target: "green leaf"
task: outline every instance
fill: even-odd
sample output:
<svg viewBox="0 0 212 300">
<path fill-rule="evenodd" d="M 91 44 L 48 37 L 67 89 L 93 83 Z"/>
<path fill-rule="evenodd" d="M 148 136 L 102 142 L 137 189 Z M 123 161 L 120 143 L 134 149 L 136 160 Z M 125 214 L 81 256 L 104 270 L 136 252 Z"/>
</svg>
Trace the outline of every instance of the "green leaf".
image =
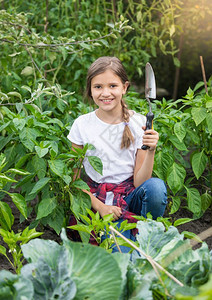
<svg viewBox="0 0 212 300">
<path fill-rule="evenodd" d="M 189 86 L 189 89 L 187 91 L 187 95 L 185 96 L 189 96 L 185 98 L 189 99 L 192 98 L 193 100 L 194 92 Z"/>
<path fill-rule="evenodd" d="M 201 198 L 200 194 L 198 190 L 194 188 L 188 188 L 185 186 L 187 194 L 188 208 L 189 210 L 195 214 L 197 213 L 197 214 L 201 212 Z"/>
<path fill-rule="evenodd" d="M 192 168 L 195 175 L 198 180 L 199 178 L 202 174 L 206 167 L 208 161 L 208 157 L 205 154 L 203 149 L 200 153 L 195 153 L 192 158 Z"/>
<path fill-rule="evenodd" d="M 94 169 L 96 171 L 100 174 L 102 175 L 103 167 L 103 165 L 101 159 L 95 156 L 89 156 L 87 157 L 89 162 Z"/>
<path fill-rule="evenodd" d="M 165 181 L 167 180 L 167 177 L 168 171 L 170 167 L 173 163 L 173 157 L 168 153 L 164 153 L 161 151 L 158 153 L 157 153 L 155 158 L 156 162 L 156 170 L 154 167 L 154 172 L 156 173 L 158 177 Z"/>
<path fill-rule="evenodd" d="M 18 112 L 19 114 L 23 108 L 23 103 L 16 103 L 15 105 Z"/>
<path fill-rule="evenodd" d="M 174 62 L 174 65 L 179 68 L 181 64 L 180 60 L 176 57 L 173 58 Z"/>
<path fill-rule="evenodd" d="M 206 117 L 206 121 L 208 128 L 210 134 L 212 134 L 212 113 L 210 113 L 212 112 L 208 113 Z"/>
<path fill-rule="evenodd" d="M 61 230 L 64 225 L 64 221 L 65 217 L 64 214 L 64 210 L 62 206 L 58 206 L 58 204 L 54 210 L 53 210 L 51 214 L 50 214 L 46 217 L 43 219 L 42 220 L 42 224 L 44 219 L 46 221 L 44 222 L 54 229 L 57 234 L 60 234 Z"/>
<path fill-rule="evenodd" d="M 0 223 L 3 229 L 7 230 L 11 230 L 11 228 L 14 222 L 14 217 L 12 213 L 12 211 L 9 205 L 5 202 L 0 201 Z"/>
<path fill-rule="evenodd" d="M 76 180 L 72 183 L 73 184 L 71 185 L 75 187 L 83 190 L 83 189 L 87 190 L 91 190 L 90 189 L 86 182 L 85 183 L 82 179 L 78 179 Z"/>
<path fill-rule="evenodd" d="M 183 151 L 187 151 L 187 149 L 186 145 L 175 136 L 171 136 L 169 139 L 175 147 L 179 150 Z"/>
<path fill-rule="evenodd" d="M 193 107 L 191 111 L 192 117 L 197 127 L 200 123 L 202 123 L 203 122 L 207 115 L 207 111 L 206 108 L 202 107 L 197 107 L 199 108 Z"/>
<path fill-rule="evenodd" d="M 50 150 L 47 148 L 42 148 L 38 146 L 35 146 L 35 150 L 40 158 L 44 157 L 48 152 Z"/>
<path fill-rule="evenodd" d="M 64 125 L 59 119 L 54 118 L 50 119 L 47 123 L 46 121 L 46 124 L 52 124 L 50 123 L 56 124 L 60 127 L 63 128 L 64 126 Z"/>
<path fill-rule="evenodd" d="M 163 247 L 167 245 L 170 241 L 172 241 L 177 237 L 182 240 L 183 239 L 178 232 L 177 228 L 170 226 L 166 232 L 165 233 L 165 228 L 163 224 L 162 223 L 147 219 L 147 221 L 138 221 L 137 223 L 137 227 L 140 234 L 137 235 L 137 239 L 139 243 L 139 248 L 143 251 L 148 255 L 149 255 L 153 258 L 156 258 Z"/>
<path fill-rule="evenodd" d="M 69 276 L 73 279 L 77 286 L 77 293 L 75 297 L 76 300 L 86 299 L 92 299 L 95 294 L 95 299 L 119 299 L 122 289 L 122 275 L 119 267 L 117 262 L 112 255 L 108 253 L 102 248 L 87 244 L 83 245 L 79 243 L 74 243 L 68 240 L 65 234 L 65 232 L 63 229 L 61 236 L 65 247 L 69 254 L 67 263 L 69 271 Z"/>
<path fill-rule="evenodd" d="M 42 158 L 39 158 L 38 155 L 34 155 L 36 156 L 33 156 L 32 160 L 32 164 L 34 168 L 36 173 L 37 173 L 39 179 L 44 178 L 46 176 L 47 164 L 46 160 Z"/>
<path fill-rule="evenodd" d="M 65 167 L 65 163 L 61 160 L 48 160 L 48 163 L 50 168 L 53 173 L 60 177 L 63 177 Z"/>
<path fill-rule="evenodd" d="M 186 237 L 184 238 L 193 239 L 201 243 L 202 243 L 202 241 L 195 233 L 186 231 L 184 231 L 180 234 L 182 234 Z"/>
<path fill-rule="evenodd" d="M 16 128 L 21 131 L 25 126 L 26 122 L 24 119 L 22 119 L 14 118 L 13 121 L 15 128 Z"/>
<path fill-rule="evenodd" d="M 57 265 L 57 261 L 61 250 L 61 246 L 56 242 L 52 240 L 34 239 L 28 243 L 21 246 L 22 251 L 24 256 L 28 262 L 36 263 L 42 257 L 44 260 L 51 268 L 56 269 Z"/>
<path fill-rule="evenodd" d="M 30 240 L 40 236 L 44 233 L 40 232 L 36 232 L 36 229 L 35 228 L 31 229 L 28 228 L 30 227 L 26 227 L 21 234 L 20 238 L 21 242 L 21 244 L 25 244 L 26 243 Z"/>
<path fill-rule="evenodd" d="M 47 177 L 46 177 L 41 179 L 34 185 L 34 186 L 32 190 L 29 194 L 29 195 L 37 193 L 52 179 Z"/>
<path fill-rule="evenodd" d="M 175 214 L 173 213 L 177 212 L 180 207 L 181 201 L 180 197 L 176 196 L 174 197 L 172 197 L 172 204 L 170 214 Z"/>
<path fill-rule="evenodd" d="M 34 145 L 33 140 L 36 140 L 37 137 L 41 135 L 40 134 L 39 131 L 33 128 L 23 128 L 23 129 L 20 133 L 19 135 L 20 139 L 24 146 L 30 150 L 32 152 L 34 148 Z"/>
<path fill-rule="evenodd" d="M 19 170 L 17 169 L 12 168 L 7 171 L 8 172 L 9 172 L 24 176 L 27 175 L 31 174 L 30 173 L 26 171 L 22 170 Z"/>
<path fill-rule="evenodd" d="M 211 206 L 212 202 L 212 196 L 206 191 L 205 193 L 201 195 L 201 204 L 203 212 L 205 211 Z"/>
<path fill-rule="evenodd" d="M 175 195 L 183 186 L 184 180 L 186 176 L 186 172 L 183 166 L 180 165 L 174 162 L 172 166 L 170 168 L 168 173 L 167 182 L 169 186 L 174 194 Z"/>
<path fill-rule="evenodd" d="M 6 248 L 1 245 L 0 246 L 0 254 L 1 254 L 5 256 L 7 256 L 6 253 Z"/>
<path fill-rule="evenodd" d="M 115 258 L 115 259 L 118 264 L 121 271 L 122 281 L 122 294 L 120 298 L 120 299 L 124 299 L 125 289 L 126 284 L 129 282 L 128 279 L 128 272 L 129 268 L 128 267 L 130 263 L 130 254 L 127 254 L 127 252 L 124 256 L 122 253 L 116 252 L 117 253 L 113 253 L 113 258 Z"/>
<path fill-rule="evenodd" d="M 33 286 L 31 281 L 27 278 L 23 278 L 22 276 L 13 274 L 8 271 L 4 270 L 0 271 L 0 299 L 3 300 L 23 299 L 23 300 L 27 299 L 28 300 L 33 300 L 33 289 L 34 291 Z"/>
<path fill-rule="evenodd" d="M 19 180 L 19 182 L 13 187 L 17 188 L 22 186 L 26 183 L 28 182 L 30 184 L 31 179 L 35 177 L 35 174 L 31 174 Z"/>
<path fill-rule="evenodd" d="M 51 197 L 53 198 L 48 198 L 42 199 L 38 206 L 37 218 L 35 219 L 37 220 L 47 216 L 52 213 L 52 211 L 56 208 L 57 204 L 57 201 L 55 197 Z"/>
<path fill-rule="evenodd" d="M 9 92 L 7 95 L 18 97 L 21 101 L 22 99 L 22 97 L 20 93 L 16 92 Z"/>
<path fill-rule="evenodd" d="M 57 262 L 57 267 L 54 271 L 42 258 L 35 264 L 28 264 L 22 268 L 22 275 L 29 279 L 33 284 L 34 289 L 33 298 L 38 300 L 47 299 L 70 300 L 75 298 L 76 290 L 76 285 L 73 280 L 69 275 L 69 271 L 67 267 L 64 263 L 67 259 L 67 252 L 62 252 Z"/>
<path fill-rule="evenodd" d="M 67 228 L 71 228 L 69 229 L 80 231 L 85 232 L 90 234 L 92 230 L 93 229 L 89 229 L 89 227 L 87 225 L 79 224 L 77 225 L 68 226 Z"/>
<path fill-rule="evenodd" d="M 207 100 L 206 104 L 206 108 L 207 108 L 211 109 L 212 107 L 212 100 Z"/>
<path fill-rule="evenodd" d="M 195 144 L 199 144 L 200 142 L 200 138 L 197 133 L 197 132 L 188 128 L 187 127 L 187 132 L 191 139 Z"/>
<path fill-rule="evenodd" d="M 25 198 L 20 194 L 16 193 L 9 193 L 10 196 L 13 202 L 21 213 L 25 218 L 26 220 L 27 218 L 27 206 Z"/>
<path fill-rule="evenodd" d="M 21 75 L 28 76 L 33 74 L 33 68 L 31 66 L 27 66 L 21 71 Z"/>
<path fill-rule="evenodd" d="M 62 177 L 65 183 L 68 185 L 70 184 L 72 180 L 71 176 L 67 175 L 63 175 L 63 177 Z"/>
<path fill-rule="evenodd" d="M 11 121 L 10 121 L 6 123 L 3 123 L 2 127 L 1 125 L 0 128 L 0 133 L 2 131 L 10 125 Z"/>
<path fill-rule="evenodd" d="M 18 161 L 17 163 L 16 161 L 15 168 L 17 169 L 21 168 L 30 157 L 32 154 L 30 153 L 28 154 L 27 154 L 21 157 Z"/>
<path fill-rule="evenodd" d="M 202 81 L 201 81 L 197 83 L 194 88 L 194 92 L 198 90 L 200 87 L 204 86 L 204 82 Z"/>
<path fill-rule="evenodd" d="M 30 94 L 32 92 L 30 87 L 28 86 L 23 85 L 23 86 L 20 87 L 25 90 L 27 90 Z"/>
<path fill-rule="evenodd" d="M 173 225 L 176 227 L 183 224 L 193 221 L 193 219 L 189 218 L 179 218 L 181 219 L 177 219 L 174 223 Z"/>
<path fill-rule="evenodd" d="M 13 134 L 11 134 L 6 137 L 0 136 L 0 150 L 2 150 L 5 146 L 6 145 L 12 140 L 13 136 Z"/>
<path fill-rule="evenodd" d="M 10 177 L 5 175 L 6 174 L 1 174 L 0 172 L 0 182 L 4 181 L 9 182 L 18 182 L 16 180 Z"/>
<path fill-rule="evenodd" d="M 81 190 L 78 190 L 77 193 L 75 193 L 71 194 L 70 208 L 71 210 L 79 220 L 80 216 L 80 214 L 83 215 L 87 215 L 87 209 L 90 209 L 91 207 L 91 200 L 89 195 Z"/>
<path fill-rule="evenodd" d="M 174 128 L 174 132 L 176 135 L 180 142 L 182 142 L 186 134 L 186 127 L 185 127 L 183 122 L 178 122 L 180 123 L 175 123 Z"/>
</svg>

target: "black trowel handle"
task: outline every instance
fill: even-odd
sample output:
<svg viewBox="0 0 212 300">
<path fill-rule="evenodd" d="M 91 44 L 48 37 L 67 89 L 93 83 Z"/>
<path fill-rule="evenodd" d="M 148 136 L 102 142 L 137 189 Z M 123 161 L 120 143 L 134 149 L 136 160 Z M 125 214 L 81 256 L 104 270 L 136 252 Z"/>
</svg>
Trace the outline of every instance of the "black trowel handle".
<svg viewBox="0 0 212 300">
<path fill-rule="evenodd" d="M 146 130 L 153 129 L 153 124 L 154 114 L 152 112 L 148 112 L 146 116 Z M 143 150 L 145 150 L 149 149 L 149 146 L 144 145 L 140 148 Z"/>
</svg>

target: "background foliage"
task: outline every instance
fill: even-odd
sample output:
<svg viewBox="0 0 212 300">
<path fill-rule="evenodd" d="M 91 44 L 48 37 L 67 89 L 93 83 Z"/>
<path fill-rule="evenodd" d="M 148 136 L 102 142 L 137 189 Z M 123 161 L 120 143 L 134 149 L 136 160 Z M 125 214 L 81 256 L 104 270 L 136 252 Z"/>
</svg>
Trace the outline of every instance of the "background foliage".
<svg viewBox="0 0 212 300">
<path fill-rule="evenodd" d="M 171 75 L 182 59 L 178 55 L 178 38 L 183 33 L 187 46 L 189 36 L 191 43 L 195 33 L 190 34 L 190 28 L 199 28 L 198 34 L 206 37 L 210 27 L 198 27 L 200 23 L 210 15 L 209 2 L 204 0 L 199 4 L 177 0 L 173 1 L 162 1 L 158 0 L 148 1 L 85 1 L 75 0 L 55 1 L 51 0 L 41 1 L 0 1 L 2 9 L 0 13 L 0 138 L 0 235 L 8 247 L 0 246 L 0 253 L 8 258 L 7 252 L 8 248 L 12 254 L 12 264 L 17 274 L 22 270 L 23 255 L 21 247 L 30 240 L 43 234 L 35 229 L 38 225 L 43 230 L 47 226 L 53 228 L 58 235 L 62 228 L 67 226 L 71 211 L 78 219 L 86 221 L 87 209 L 91 208 L 90 199 L 82 190 L 89 188 L 83 180 L 73 181 L 75 167 L 81 168 L 82 162 L 90 145 L 73 152 L 67 135 L 72 123 L 77 116 L 91 111 L 93 107 L 83 97 L 87 68 L 93 60 L 102 55 L 116 55 L 122 60 L 133 84 L 132 91 L 128 93 L 126 100 L 130 108 L 144 114 L 148 111 L 147 102 L 134 89 L 144 81 L 143 74 L 145 63 L 150 60 L 156 74 L 157 85 L 173 82 Z M 197 76 L 191 88 L 184 84 L 185 94 L 181 94 L 176 101 L 164 99 L 156 100 L 152 103 L 155 116 L 154 126 L 160 133 L 160 140 L 155 159 L 154 174 L 167 182 L 169 197 L 168 213 L 173 214 L 182 205 L 192 212 L 194 218 L 199 218 L 211 205 L 211 152 L 212 114 L 211 79 L 208 80 L 208 95 L 203 88 L 204 83 Z M 11 207 L 12 201 L 20 213 L 20 223 L 27 219 L 32 221 L 29 227 L 17 233 L 13 231 L 14 219 Z M 133 292 L 140 274 L 134 266 L 129 272 L 129 286 L 135 279 L 135 284 L 128 287 L 129 293 Z M 92 156 L 88 158 L 93 168 L 101 173 L 102 165 L 98 158 Z M 11 277 L 6 292 L 10 292 L 17 283 L 21 277 Z M 156 294 L 161 292 L 162 286 L 154 288 L 154 283 L 147 282 Z M 96 214 L 95 219 L 98 226 L 104 225 Z M 30 282 L 28 292 L 32 295 L 33 286 Z M 194 48 L 193 56 L 197 59 L 198 51 Z M 67 282 L 77 291 L 70 278 Z M 6 288 L 0 276 L 0 287 Z M 189 63 L 190 69 L 194 74 L 193 63 Z M 185 17 L 189 18 L 190 22 L 184 22 Z M 144 267 L 148 269 L 149 265 L 144 262 Z M 168 71 L 164 73 L 164 65 Z M 183 53 L 189 53 L 187 48 Z"/>
<path fill-rule="evenodd" d="M 48 223 L 59 233 L 70 206 L 78 217 L 80 212 L 86 213 L 83 207 L 84 202 L 89 205 L 82 192 L 84 201 L 76 208 L 74 188 L 82 189 L 86 186 L 82 183 L 72 183 L 72 168 L 80 163 L 80 159 L 85 156 L 86 149 L 76 154 L 71 153 L 71 146 L 66 136 L 72 122 L 80 114 L 86 113 L 92 108 L 82 101 L 85 76 L 88 67 L 95 58 L 101 55 L 117 55 L 123 61 L 131 78 L 135 80 L 142 75 L 142 68 L 148 60 L 167 55 L 171 55 L 176 66 L 180 66 L 176 55 L 178 51 L 174 41 L 175 35 L 184 34 L 197 25 L 197 11 L 201 6 L 192 6 L 181 1 L 128 1 L 105 1 L 101 2 L 79 1 L 50 1 L 41 2 L 24 1 L 2 1 L 2 6 L 5 10 L 0 10 L 0 35 L 2 55 L 1 61 L 1 136 L 2 166 L 3 172 L 11 168 L 23 168 L 28 174 L 15 185 L 7 179 L 2 178 L 2 188 L 18 188 L 23 198 L 26 204 L 20 213 L 25 217 L 31 213 L 33 200 L 38 201 L 35 207 L 37 217 L 34 227 L 41 219 L 44 224 Z M 193 90 L 189 89 L 185 97 L 174 102 L 163 100 L 154 102 L 154 110 L 156 114 L 156 129 L 163 133 L 156 157 L 155 174 L 167 182 L 172 200 L 171 213 L 177 211 L 183 198 L 187 200 L 188 207 L 198 218 L 211 204 L 210 186 L 211 182 L 210 174 L 211 170 L 211 144 L 209 140 L 211 133 L 211 97 L 199 91 L 203 84 L 199 82 Z M 145 114 L 147 110 L 145 101 L 138 100 L 139 95 L 131 92 L 127 99 L 130 107 Z M 201 12 L 201 18 L 207 16 L 207 6 Z M 190 16 L 190 22 L 184 22 L 185 15 Z M 94 168 L 99 168 L 96 159 L 93 163 Z M 73 193 L 68 190 L 73 184 Z M 74 158 L 71 166 L 70 157 Z M 6 159 L 6 165 L 2 162 Z"/>
</svg>

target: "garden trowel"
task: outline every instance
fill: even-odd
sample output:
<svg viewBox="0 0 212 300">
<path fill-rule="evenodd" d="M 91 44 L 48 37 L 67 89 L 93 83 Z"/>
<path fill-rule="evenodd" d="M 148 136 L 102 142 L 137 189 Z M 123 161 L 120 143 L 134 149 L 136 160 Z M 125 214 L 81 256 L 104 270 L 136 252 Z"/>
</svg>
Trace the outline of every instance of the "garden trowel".
<svg viewBox="0 0 212 300">
<path fill-rule="evenodd" d="M 150 99 L 155 99 L 156 97 L 156 86 L 154 72 L 150 63 L 147 63 L 145 69 L 145 95 L 147 102 L 148 100 L 149 107 L 149 111 L 146 116 L 146 130 L 151 129 L 153 129 L 153 121 L 154 115 L 152 112 L 152 108 L 151 104 Z M 149 147 L 145 145 L 144 145 L 140 148 L 146 151 Z"/>
</svg>

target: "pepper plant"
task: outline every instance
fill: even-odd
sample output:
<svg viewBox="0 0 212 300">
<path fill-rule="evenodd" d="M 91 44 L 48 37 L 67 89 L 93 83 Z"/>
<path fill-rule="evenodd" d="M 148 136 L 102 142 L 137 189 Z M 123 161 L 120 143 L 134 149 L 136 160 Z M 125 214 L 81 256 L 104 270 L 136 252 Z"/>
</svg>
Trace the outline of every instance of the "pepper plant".
<svg viewBox="0 0 212 300">
<path fill-rule="evenodd" d="M 43 233 L 38 232 L 34 229 L 30 229 L 27 226 L 22 232 L 21 229 L 18 233 L 14 233 L 12 229 L 14 222 L 14 217 L 10 205 L 5 201 L 0 201 L 0 236 L 9 249 L 9 253 L 4 246 L 0 245 L 0 254 L 4 255 L 10 263 L 13 268 L 15 272 L 19 273 L 23 265 L 23 254 L 21 249 L 21 245 L 25 244 L 31 239 L 39 237 Z M 24 198 L 18 193 L 13 193 L 5 191 L 6 186 L 11 186 L 11 183 L 14 183 L 18 181 L 14 178 L 14 175 L 22 176 L 26 177 L 29 173 L 25 171 L 18 169 L 13 168 L 9 169 L 4 172 L 2 171 L 6 165 L 6 159 L 5 155 L 1 154 L 0 157 L 0 193 L 7 193 L 17 208 L 24 217 L 27 218 L 27 206 Z M 10 254 L 12 257 L 11 259 Z"/>
<path fill-rule="evenodd" d="M 155 99 L 152 104 L 152 110 L 155 114 L 154 123 L 154 128 L 161 134 L 155 156 L 154 175 L 164 180 L 168 185 L 168 194 L 170 201 L 169 205 L 171 214 L 176 213 L 184 199 L 188 209 L 193 213 L 194 217 L 200 217 L 210 206 L 212 202 L 211 191 L 212 180 L 211 173 L 211 156 L 212 146 L 211 142 L 212 126 L 212 113 L 211 78 L 208 83 L 209 94 L 205 94 L 204 90 L 200 90 L 204 83 L 200 82 L 196 85 L 194 89 L 189 88 L 184 98 L 175 101 L 163 99 L 160 101 Z M 146 100 L 139 100 L 139 95 L 135 93 L 129 93 L 127 99 L 129 106 L 139 112 L 146 114 L 147 108 Z"/>
<path fill-rule="evenodd" d="M 28 89 L 31 96 L 28 101 L 16 104 L 10 109 L 6 106 L 1 106 L 0 109 L 1 118 L 0 122 L 1 140 L 1 150 L 5 155 L 7 162 L 5 170 L 11 167 L 22 168 L 28 175 L 18 180 L 18 182 L 9 186 L 7 190 L 12 189 L 19 190 L 19 194 L 18 201 L 23 202 L 27 210 L 26 214 L 22 214 L 24 218 L 35 212 L 36 217 L 31 227 L 36 227 L 39 223 L 51 226 L 58 234 L 62 227 L 67 225 L 69 216 L 71 209 L 77 215 L 80 213 L 86 213 L 86 208 L 90 208 L 90 197 L 81 191 L 89 187 L 80 179 L 73 181 L 74 169 L 80 166 L 86 154 L 87 149 L 93 146 L 87 145 L 82 149 L 71 150 L 71 143 L 67 138 L 69 127 L 83 106 L 83 103 L 76 103 L 75 98 L 71 94 L 63 93 L 58 86 L 50 90 L 40 84 L 37 90 L 31 92 L 30 88 L 24 86 L 24 89 Z M 97 171 L 101 172 L 101 163 L 95 156 L 88 157 L 90 163 Z M 17 95 L 5 94 L 9 98 Z M 61 120 L 57 117 L 63 113 Z M 86 112 L 90 111 L 88 106 Z M 1 194 L 1 199 L 5 196 Z M 50 110 L 46 110 L 48 106 Z"/>
</svg>

